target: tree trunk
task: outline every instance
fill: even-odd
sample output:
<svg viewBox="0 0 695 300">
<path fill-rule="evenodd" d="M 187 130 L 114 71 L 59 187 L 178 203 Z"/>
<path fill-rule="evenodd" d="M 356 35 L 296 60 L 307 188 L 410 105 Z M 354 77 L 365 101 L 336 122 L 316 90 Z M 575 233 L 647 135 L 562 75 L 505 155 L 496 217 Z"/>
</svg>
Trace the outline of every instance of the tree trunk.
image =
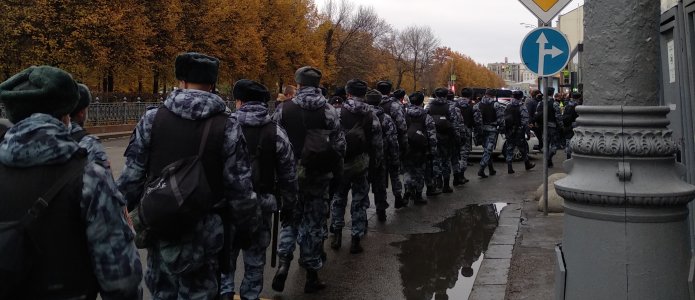
<svg viewBox="0 0 695 300">
<path fill-rule="evenodd" d="M 157 71 L 156 70 L 153 74 L 153 81 L 152 92 L 154 95 L 158 95 L 159 91 L 159 72 Z"/>
</svg>

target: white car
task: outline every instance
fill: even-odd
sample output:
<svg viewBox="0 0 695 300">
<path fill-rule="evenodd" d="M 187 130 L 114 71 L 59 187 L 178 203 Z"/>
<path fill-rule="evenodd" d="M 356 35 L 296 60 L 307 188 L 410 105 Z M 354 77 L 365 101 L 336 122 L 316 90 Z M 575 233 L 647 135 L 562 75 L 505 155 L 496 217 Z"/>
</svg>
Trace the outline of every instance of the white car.
<svg viewBox="0 0 695 300">
<path fill-rule="evenodd" d="M 494 150 L 493 148 L 492 157 L 505 156 L 505 148 L 506 140 L 503 134 L 499 134 Z M 539 140 L 532 131 L 529 131 L 530 136 L 527 141 L 529 153 L 534 153 L 539 151 L 533 149 L 539 145 Z M 471 156 L 482 156 L 483 152 L 483 148 L 482 145 L 475 145 L 473 138 L 472 145 Z M 516 146 L 513 153 L 513 161 L 520 161 L 522 158 L 521 151 Z"/>
</svg>

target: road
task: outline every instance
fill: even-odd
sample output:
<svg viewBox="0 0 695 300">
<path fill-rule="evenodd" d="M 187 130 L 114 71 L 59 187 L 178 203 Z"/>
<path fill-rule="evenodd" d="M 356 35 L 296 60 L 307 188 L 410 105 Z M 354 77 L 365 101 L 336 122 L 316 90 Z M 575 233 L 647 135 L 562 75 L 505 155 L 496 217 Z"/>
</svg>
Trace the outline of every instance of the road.
<svg viewBox="0 0 695 300">
<path fill-rule="evenodd" d="M 303 294 L 304 274 L 295 260 L 292 264 L 284 293 L 277 293 L 270 288 L 274 271 L 270 266 L 269 254 L 265 274 L 265 282 L 262 297 L 272 299 L 432 299 L 432 294 L 428 287 L 445 278 L 450 281 L 439 287 L 440 293 L 447 292 L 450 299 L 466 299 L 476 274 L 470 277 L 450 275 L 452 268 L 456 274 L 461 265 L 461 258 L 468 247 L 468 236 L 479 227 L 469 228 L 462 219 L 471 218 L 473 204 L 498 204 L 490 207 L 499 209 L 508 203 L 521 203 L 542 183 L 542 171 L 539 158 L 533 156 L 539 167 L 528 172 L 523 170 L 523 163 L 515 163 L 516 174 L 507 174 L 504 162 L 496 161 L 497 175 L 482 180 L 476 176 L 477 163 L 466 172 L 470 182 L 462 187 L 456 188 L 453 194 L 443 194 L 430 199 L 429 204 L 422 206 L 412 206 L 396 211 L 391 208 L 387 210 L 388 220 L 384 223 L 377 222 L 374 207 L 368 209 L 369 231 L 363 242 L 364 252 L 356 255 L 349 253 L 350 236 L 348 224 L 343 234 L 343 248 L 338 251 L 331 250 L 326 242 L 328 258 L 324 268 L 319 273 L 328 286 L 326 290 L 314 295 Z M 119 176 L 124 164 L 123 154 L 128 141 L 124 139 L 103 141 L 115 175 Z M 486 232 L 487 239 L 483 239 L 486 245 L 492 232 Z M 242 279 L 237 271 L 237 287 Z M 479 259 L 473 264 L 474 270 L 480 263 Z M 419 278 L 413 279 L 413 272 L 418 273 Z M 142 251 L 141 256 L 144 262 L 146 253 Z M 393 203 L 393 197 L 389 194 L 389 203 Z M 560 151 L 556 158 L 565 155 Z M 453 264 L 449 268 L 441 264 Z M 463 242 L 449 242 L 457 239 Z M 414 286 L 421 283 L 422 287 Z"/>
</svg>

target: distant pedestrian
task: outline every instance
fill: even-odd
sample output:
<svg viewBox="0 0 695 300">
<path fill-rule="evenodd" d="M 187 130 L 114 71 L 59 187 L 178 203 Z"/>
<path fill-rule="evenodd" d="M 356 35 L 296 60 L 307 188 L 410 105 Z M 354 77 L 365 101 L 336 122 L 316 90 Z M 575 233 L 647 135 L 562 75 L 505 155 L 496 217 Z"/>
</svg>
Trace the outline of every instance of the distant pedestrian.
<svg viewBox="0 0 695 300">
<path fill-rule="evenodd" d="M 405 121 L 403 109 L 399 99 L 390 94 L 393 87 L 391 81 L 378 81 L 375 88 L 382 94 L 382 99 L 380 106 L 387 115 L 389 115 L 396 125 L 398 137 L 400 155 L 403 155 L 408 150 L 407 137 L 407 125 Z M 396 203 L 402 202 L 403 185 L 400 179 L 400 164 L 387 164 L 387 174 L 390 181 L 392 192 Z"/>
<path fill-rule="evenodd" d="M 559 131 L 563 123 L 563 117 L 559 103 L 550 98 L 548 100 L 539 102 L 536 111 L 536 125 L 542 127 L 543 125 L 543 113 L 544 105 L 548 105 L 548 130 L 547 134 L 548 140 L 548 167 L 552 168 L 553 164 L 552 159 L 556 152 L 564 142 L 561 137 Z M 554 93 L 554 88 L 549 87 L 546 92 L 550 95 Z"/>
<path fill-rule="evenodd" d="M 526 107 L 522 102 L 523 92 L 517 90 L 512 93 L 513 99 L 506 105 L 504 116 L 504 130 L 506 141 L 505 156 L 508 168 L 508 173 L 513 174 L 514 172 L 512 164 L 514 157 L 514 149 L 518 149 L 520 152 L 525 165 L 525 169 L 529 170 L 535 166 L 534 164 L 530 162 L 528 155 L 528 145 L 525 137 L 529 121 L 529 115 Z"/>
<path fill-rule="evenodd" d="M 504 125 L 504 107 L 495 100 L 496 94 L 496 90 L 488 89 L 480 102 L 474 106 L 474 114 L 476 134 L 482 136 L 482 143 L 484 152 L 480 162 L 480 168 L 477 175 L 482 178 L 486 178 L 485 169 L 487 167 L 491 176 L 497 174 L 493 166 L 492 157 L 492 153 L 497 144 L 498 132 L 500 127 Z"/>
<path fill-rule="evenodd" d="M 71 120 L 71 137 L 83 148 L 87 150 L 89 161 L 98 163 L 108 170 L 111 174 L 110 164 L 106 154 L 105 150 L 98 137 L 91 135 L 83 128 L 88 116 L 88 108 L 91 102 L 91 94 L 88 87 L 83 84 L 78 84 L 79 100 L 77 105 L 70 114 Z"/>
<path fill-rule="evenodd" d="M 455 174 L 459 173 L 458 167 L 458 163 L 460 155 L 460 149 L 461 137 L 464 136 L 464 127 L 460 111 L 452 101 L 446 100 L 449 90 L 445 88 L 439 88 L 435 90 L 436 98 L 430 102 L 427 111 L 434 121 L 437 129 L 437 142 L 438 158 L 441 169 L 441 177 L 437 177 L 438 184 L 444 193 L 452 193 L 453 189 L 451 188 L 450 181 L 452 172 Z"/>
<path fill-rule="evenodd" d="M 69 136 L 70 114 L 79 101 L 78 87 L 71 75 L 60 69 L 47 66 L 35 66 L 24 70 L 0 84 L 0 98 L 6 109 L 9 120 L 14 123 L 0 143 L 0 242 L 0 263 L 3 267 L 0 277 L 0 299 L 96 299 L 99 293 L 102 299 L 141 299 L 142 266 L 133 240 L 134 234 L 123 213 L 125 202 L 108 170 L 98 162 L 87 159 L 85 151 Z"/>
<path fill-rule="evenodd" d="M 426 180 L 425 176 L 433 173 L 427 171 L 428 166 L 432 167 L 438 164 L 436 157 L 438 153 L 437 148 L 437 135 L 435 122 L 432 117 L 427 113 L 423 107 L 424 99 L 424 94 L 418 92 L 410 95 L 410 101 L 411 105 L 406 110 L 406 117 L 408 129 L 409 150 L 402 159 L 403 163 L 405 188 L 404 204 L 407 204 L 411 199 L 416 204 L 424 204 L 428 202 L 422 198 L 422 193 Z"/>
<path fill-rule="evenodd" d="M 572 155 L 572 150 L 570 146 L 570 142 L 574 135 L 574 128 L 576 128 L 576 121 L 578 117 L 578 113 L 576 111 L 576 107 L 581 104 L 581 99 L 582 95 L 577 92 L 573 92 L 572 97 L 567 103 L 564 109 L 563 116 L 563 129 L 565 144 L 565 148 L 566 158 L 570 159 Z"/>
</svg>

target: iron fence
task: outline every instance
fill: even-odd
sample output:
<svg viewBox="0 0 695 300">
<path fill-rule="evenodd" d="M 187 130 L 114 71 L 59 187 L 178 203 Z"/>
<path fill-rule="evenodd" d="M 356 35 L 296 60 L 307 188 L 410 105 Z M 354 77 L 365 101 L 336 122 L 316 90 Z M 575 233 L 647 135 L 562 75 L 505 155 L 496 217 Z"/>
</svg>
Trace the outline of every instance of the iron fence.
<svg viewBox="0 0 695 300">
<path fill-rule="evenodd" d="M 161 105 L 161 102 L 123 102 L 121 103 L 92 103 L 88 108 L 88 119 L 86 122 L 86 126 L 98 126 L 119 125 L 134 124 L 138 122 L 148 108 Z M 4 106 L 0 103 L 0 118 L 6 118 Z M 226 101 L 227 107 L 234 111 L 235 109 L 235 104 L 231 101 Z M 275 101 L 268 102 L 270 112 L 274 111 L 275 105 Z"/>
</svg>

